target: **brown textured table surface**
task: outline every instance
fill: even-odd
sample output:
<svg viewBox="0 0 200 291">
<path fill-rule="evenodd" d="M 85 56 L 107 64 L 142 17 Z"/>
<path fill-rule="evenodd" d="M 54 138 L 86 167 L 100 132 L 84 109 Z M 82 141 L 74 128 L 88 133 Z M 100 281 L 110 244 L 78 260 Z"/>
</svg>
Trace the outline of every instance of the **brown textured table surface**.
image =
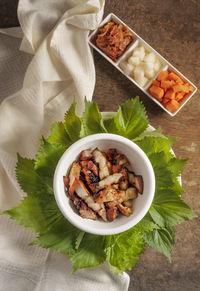
<svg viewBox="0 0 200 291">
<path fill-rule="evenodd" d="M 200 70 L 200 0 L 170 0 L 164 1 L 150 0 L 117 0 L 113 1 L 107 0 L 105 7 L 105 16 L 112 11 L 119 17 L 196 85 L 199 86 Z M 180 141 L 175 144 L 173 148 L 176 155 L 183 158 L 190 157 L 182 176 L 183 187 L 185 191 L 183 198 L 199 215 L 200 203 L 200 106 L 199 90 L 181 111 L 174 118 L 168 115 L 102 57 L 98 53 L 94 52 L 96 71 L 96 86 L 93 99 L 98 103 L 101 111 L 116 111 L 119 104 L 138 94 L 146 107 L 150 122 L 155 128 L 161 127 L 164 133 L 171 137 L 181 137 Z M 130 291 L 136 290 L 145 291 L 177 291 L 200 290 L 200 236 L 199 217 L 189 222 L 184 223 L 177 227 L 176 242 L 172 257 L 172 263 L 168 262 L 166 258 L 152 249 L 148 248 L 141 257 L 137 267 L 133 268 L 129 273 L 131 278 Z M 17 0 L 8 1 L 0 0 L 0 27 L 8 27 L 18 25 L 16 13 Z"/>
</svg>

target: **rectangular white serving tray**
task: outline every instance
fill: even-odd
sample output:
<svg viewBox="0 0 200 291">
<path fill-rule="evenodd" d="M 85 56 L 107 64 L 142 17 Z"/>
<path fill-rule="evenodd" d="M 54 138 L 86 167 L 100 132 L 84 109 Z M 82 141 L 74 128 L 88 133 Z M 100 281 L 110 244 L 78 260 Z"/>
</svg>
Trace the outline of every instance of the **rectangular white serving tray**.
<svg viewBox="0 0 200 291">
<path fill-rule="evenodd" d="M 146 42 L 134 31 L 129 27 L 120 19 L 114 14 L 110 13 L 104 19 L 100 24 L 99 27 L 91 33 L 88 40 L 90 45 L 97 51 L 105 58 L 114 66 L 126 77 L 133 83 L 138 87 L 152 100 L 156 103 L 166 112 L 171 116 L 175 116 L 181 109 L 191 98 L 196 92 L 197 91 L 197 87 L 180 72 L 154 49 Z M 195 89 L 186 99 L 176 112 L 172 113 L 165 108 L 161 103 L 149 94 L 148 90 L 151 85 L 152 81 L 156 79 L 159 74 L 161 70 L 168 70 L 175 73 L 180 76 L 183 81 L 186 81 L 190 83 Z M 111 20 L 112 20 L 116 23 L 122 24 L 128 27 L 135 37 L 135 38 L 132 43 L 128 46 L 124 53 L 118 58 L 116 62 L 115 62 L 99 49 L 92 41 L 97 33 L 99 28 Z M 124 73 L 124 71 L 120 68 L 119 64 L 123 61 L 127 59 L 128 57 L 136 47 L 141 44 L 145 47 L 147 51 L 151 52 L 151 51 L 155 53 L 161 64 L 161 66 L 159 70 L 155 76 L 149 80 L 147 84 L 143 87 L 142 87 L 132 78 Z"/>
</svg>

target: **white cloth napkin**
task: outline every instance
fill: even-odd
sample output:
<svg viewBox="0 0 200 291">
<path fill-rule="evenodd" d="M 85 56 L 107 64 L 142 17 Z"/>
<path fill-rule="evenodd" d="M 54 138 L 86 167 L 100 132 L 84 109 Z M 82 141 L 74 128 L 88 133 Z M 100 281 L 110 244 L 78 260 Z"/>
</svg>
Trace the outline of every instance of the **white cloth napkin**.
<svg viewBox="0 0 200 291">
<path fill-rule="evenodd" d="M 31 159 L 37 151 L 41 135 L 47 136 L 52 122 L 62 119 L 65 113 L 75 96 L 78 104 L 78 112 L 83 111 L 83 97 L 92 98 L 95 82 L 95 71 L 92 54 L 87 41 L 89 31 L 95 29 L 102 18 L 104 7 L 104 0 L 34 0 L 19 0 L 18 15 L 21 28 L 16 28 L 0 30 L 0 163 L 0 209 L 5 210 L 17 205 L 24 194 L 20 190 L 15 177 L 16 152 Z M 69 278 L 71 267 L 67 256 L 34 246 L 27 245 L 34 240 L 34 234 L 3 215 L 0 219 L 0 291 L 46 291 L 75 290 L 88 291 L 92 290 L 123 291 L 128 290 L 129 276 L 125 273 L 121 275 L 113 275 L 105 264 L 97 268 L 77 271 L 73 277 Z M 23 40 L 19 39 L 23 36 Z"/>
</svg>

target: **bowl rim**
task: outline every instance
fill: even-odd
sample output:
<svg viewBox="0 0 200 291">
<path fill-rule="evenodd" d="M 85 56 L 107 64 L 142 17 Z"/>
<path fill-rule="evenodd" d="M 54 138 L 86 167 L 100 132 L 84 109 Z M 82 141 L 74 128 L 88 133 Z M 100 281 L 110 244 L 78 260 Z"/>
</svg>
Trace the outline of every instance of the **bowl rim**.
<svg viewBox="0 0 200 291">
<path fill-rule="evenodd" d="M 106 133 L 97 133 L 81 138 L 75 142 L 68 148 L 66 150 L 61 157 L 58 162 L 55 170 L 53 180 L 53 184 L 54 196 L 59 209 L 66 219 L 73 225 L 81 230 L 91 234 L 102 235 L 111 235 L 121 233 L 131 228 L 138 224 L 141 219 L 145 216 L 149 209 L 152 203 L 154 197 L 155 191 L 155 176 L 153 168 L 149 159 L 143 150 L 135 143 L 127 138 L 116 134 Z M 100 229 L 93 227 L 87 225 L 87 221 L 85 218 L 86 224 L 80 225 L 77 219 L 73 219 L 73 216 L 67 214 L 67 212 L 61 197 L 59 194 L 60 188 L 60 184 L 58 184 L 58 175 L 60 176 L 59 172 L 63 162 L 72 150 L 76 151 L 80 147 L 84 145 L 85 143 L 90 142 L 96 140 L 110 140 L 119 141 L 132 148 L 133 148 L 142 155 L 149 170 L 148 173 L 150 176 L 151 183 L 149 191 L 151 194 L 147 198 L 145 205 L 137 216 L 132 220 L 127 221 L 127 223 L 117 226 L 114 229 L 110 228 Z M 67 196 L 66 194 L 67 199 L 71 199 Z"/>
</svg>

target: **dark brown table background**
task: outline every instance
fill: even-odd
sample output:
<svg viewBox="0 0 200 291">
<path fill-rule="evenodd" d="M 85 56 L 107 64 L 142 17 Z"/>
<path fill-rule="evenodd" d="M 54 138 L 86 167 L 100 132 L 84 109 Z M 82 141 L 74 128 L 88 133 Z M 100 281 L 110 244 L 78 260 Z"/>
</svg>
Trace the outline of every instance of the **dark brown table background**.
<svg viewBox="0 0 200 291">
<path fill-rule="evenodd" d="M 106 0 L 104 17 L 111 12 L 115 13 L 119 17 L 196 85 L 199 86 L 200 70 L 200 0 L 168 0 L 164 1 L 150 0 L 113 0 Z M 101 111 L 116 111 L 119 104 L 138 94 L 146 107 L 151 125 L 155 127 L 161 127 L 164 133 L 171 137 L 181 137 L 180 141 L 175 144 L 173 148 L 176 155 L 183 158 L 190 157 L 182 176 L 183 187 L 185 191 L 183 198 L 199 215 L 200 203 L 200 97 L 199 90 L 181 111 L 174 118 L 168 115 L 102 57 L 94 51 L 94 57 L 96 69 L 96 85 L 93 99 L 98 103 Z M 200 235 L 199 218 L 189 221 L 177 226 L 176 243 L 172 257 L 172 264 L 166 258 L 152 249 L 148 248 L 141 257 L 138 265 L 129 272 L 131 280 L 129 290 L 152 291 L 193 291 L 200 290 Z M 18 0 L 0 0 L 0 27 L 19 26 L 16 14 Z"/>
</svg>

